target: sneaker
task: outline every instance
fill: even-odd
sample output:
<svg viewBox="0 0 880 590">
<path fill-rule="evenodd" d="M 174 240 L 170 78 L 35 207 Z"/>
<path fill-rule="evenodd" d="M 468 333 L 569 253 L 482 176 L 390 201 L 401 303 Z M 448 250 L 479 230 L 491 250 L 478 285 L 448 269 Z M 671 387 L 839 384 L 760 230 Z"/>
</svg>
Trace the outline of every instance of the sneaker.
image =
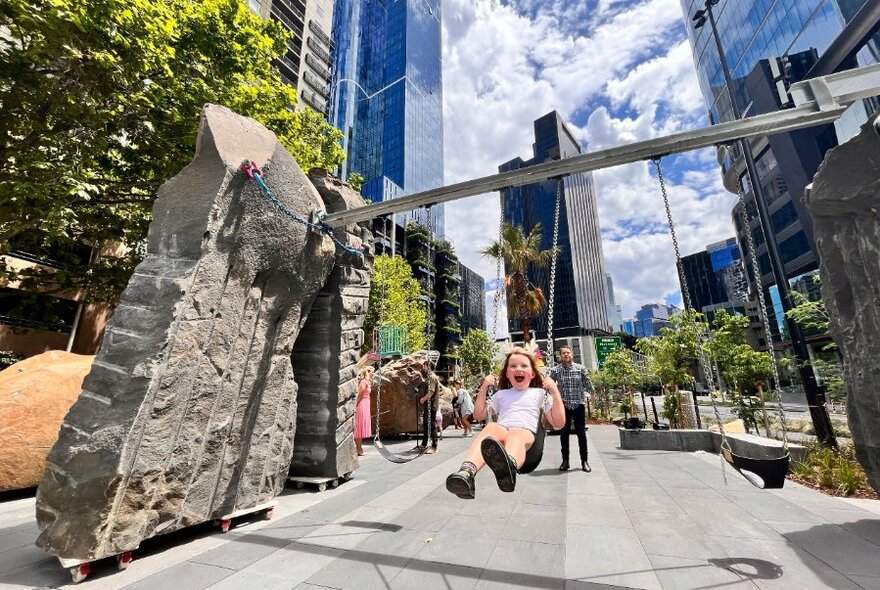
<svg viewBox="0 0 880 590">
<path fill-rule="evenodd" d="M 437 452 L 437 448 L 436 447 L 432 447 L 425 450 L 425 454 L 433 454 Z"/>
<path fill-rule="evenodd" d="M 481 445 L 481 452 L 484 460 L 494 473 L 500 490 L 504 492 L 513 492 L 516 484 L 516 473 L 517 469 L 515 463 L 506 451 L 499 441 L 490 436 L 482 440 Z"/>
<path fill-rule="evenodd" d="M 448 476 L 446 480 L 446 489 L 461 499 L 475 499 L 475 482 L 473 477 L 466 471 L 459 471 Z"/>
</svg>

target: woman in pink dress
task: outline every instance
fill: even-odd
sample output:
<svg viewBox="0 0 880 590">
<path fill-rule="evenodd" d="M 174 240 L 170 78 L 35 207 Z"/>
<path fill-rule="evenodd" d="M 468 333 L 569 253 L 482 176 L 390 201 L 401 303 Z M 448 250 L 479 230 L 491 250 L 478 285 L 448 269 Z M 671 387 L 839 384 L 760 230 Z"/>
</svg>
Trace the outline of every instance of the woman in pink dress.
<svg viewBox="0 0 880 590">
<path fill-rule="evenodd" d="M 362 372 L 358 384 L 357 402 L 355 415 L 354 434 L 356 448 L 358 456 L 363 456 L 362 439 L 372 437 L 370 395 L 374 374 L 374 368 L 370 366 L 365 368 Z"/>
</svg>

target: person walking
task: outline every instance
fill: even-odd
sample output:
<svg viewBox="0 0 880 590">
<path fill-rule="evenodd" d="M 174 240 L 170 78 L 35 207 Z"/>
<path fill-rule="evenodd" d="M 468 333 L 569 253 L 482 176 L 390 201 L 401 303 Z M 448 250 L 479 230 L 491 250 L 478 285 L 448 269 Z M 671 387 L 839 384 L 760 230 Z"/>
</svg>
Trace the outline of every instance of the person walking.
<svg viewBox="0 0 880 590">
<path fill-rule="evenodd" d="M 581 469 L 585 472 L 592 472 L 588 459 L 588 446 L 586 432 L 585 394 L 593 394 L 593 386 L 585 367 L 573 362 L 572 348 L 564 344 L 559 350 L 562 363 L 551 369 L 549 373 L 550 378 L 557 383 L 561 392 L 565 413 L 565 424 L 560 432 L 560 438 L 562 454 L 562 462 L 558 470 L 565 471 L 570 470 L 569 457 L 569 438 L 572 420 L 578 441 Z"/>
<path fill-rule="evenodd" d="M 374 373 L 374 368 L 369 366 L 362 371 L 358 386 L 357 398 L 355 414 L 354 437 L 358 456 L 363 456 L 362 439 L 372 437 L 370 396 Z"/>
<path fill-rule="evenodd" d="M 419 401 L 423 406 L 423 430 L 421 444 L 416 448 L 420 451 L 424 449 L 426 454 L 432 454 L 437 452 L 437 430 L 435 418 L 437 398 L 439 390 L 439 380 L 435 376 L 433 388 L 431 386 L 433 372 L 431 371 L 429 362 L 426 358 L 422 366 L 422 371 L 424 380 L 420 387 L 421 396 Z M 429 434 L 430 432 L 431 448 L 427 448 Z"/>
<path fill-rule="evenodd" d="M 463 437 L 473 436 L 473 427 L 471 424 L 471 419 L 474 412 L 474 403 L 468 390 L 464 388 L 462 380 L 455 380 L 453 384 L 455 388 L 458 388 L 457 393 L 456 400 L 460 415 L 462 426 L 464 430 Z"/>
</svg>

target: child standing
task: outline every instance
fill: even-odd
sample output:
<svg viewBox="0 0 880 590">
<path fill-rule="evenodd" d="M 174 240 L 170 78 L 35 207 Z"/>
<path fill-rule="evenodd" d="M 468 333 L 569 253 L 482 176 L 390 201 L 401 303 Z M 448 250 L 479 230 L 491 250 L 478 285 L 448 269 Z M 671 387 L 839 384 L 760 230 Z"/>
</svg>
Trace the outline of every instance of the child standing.
<svg viewBox="0 0 880 590">
<path fill-rule="evenodd" d="M 524 463 L 526 452 L 534 442 L 542 410 L 553 428 L 558 429 L 564 425 L 564 407 L 556 383 L 539 372 L 533 355 L 524 349 L 516 347 L 507 354 L 498 382 L 499 389 L 487 404 L 486 400 L 488 388 L 496 383 L 496 375 L 489 375 L 483 380 L 477 398 L 473 415 L 478 421 L 485 417 L 487 405 L 491 407 L 497 418 L 496 422 L 488 423 L 472 444 L 459 471 L 447 477 L 446 486 L 449 491 L 463 499 L 473 499 L 475 495 L 474 478 L 483 465 L 488 465 L 495 475 L 499 488 L 505 492 L 511 492 L 515 489 L 517 469 Z"/>
</svg>

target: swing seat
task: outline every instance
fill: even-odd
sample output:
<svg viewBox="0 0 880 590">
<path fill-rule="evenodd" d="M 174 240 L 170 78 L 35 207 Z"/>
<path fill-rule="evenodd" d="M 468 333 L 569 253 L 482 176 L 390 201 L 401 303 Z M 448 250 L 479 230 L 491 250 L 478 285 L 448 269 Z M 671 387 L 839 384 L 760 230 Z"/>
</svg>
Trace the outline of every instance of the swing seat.
<svg viewBox="0 0 880 590">
<path fill-rule="evenodd" d="M 722 447 L 721 453 L 725 461 L 735 470 L 754 486 L 760 489 L 782 489 L 790 466 L 790 456 L 787 452 L 783 457 L 767 459 L 760 459 L 745 457 L 734 453 L 728 448 Z"/>
<path fill-rule="evenodd" d="M 524 460 L 523 465 L 519 468 L 518 472 L 522 474 L 528 474 L 535 470 L 541 462 L 543 453 L 544 442 L 546 434 L 543 426 L 539 424 L 537 431 L 535 434 L 535 440 L 531 447 L 527 450 Z"/>
<path fill-rule="evenodd" d="M 378 438 L 373 441 L 374 446 L 383 458 L 390 462 L 400 464 L 407 463 L 423 455 L 426 449 L 422 449 L 419 453 L 404 455 L 391 452 Z"/>
</svg>

